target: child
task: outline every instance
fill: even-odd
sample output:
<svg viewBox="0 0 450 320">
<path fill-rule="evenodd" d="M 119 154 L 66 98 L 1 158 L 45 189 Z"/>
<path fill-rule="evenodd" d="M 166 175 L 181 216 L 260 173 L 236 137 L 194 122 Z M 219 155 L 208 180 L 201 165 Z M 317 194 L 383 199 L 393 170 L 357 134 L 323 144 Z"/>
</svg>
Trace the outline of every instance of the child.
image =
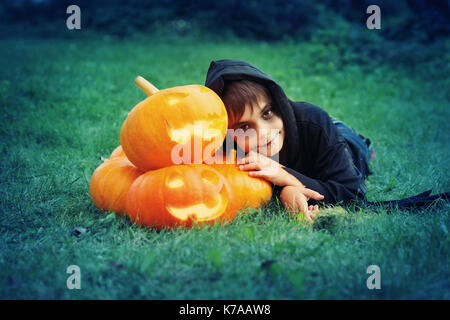
<svg viewBox="0 0 450 320">
<path fill-rule="evenodd" d="M 239 169 L 249 171 L 250 176 L 265 178 L 274 185 L 274 196 L 278 196 L 287 210 L 295 212 L 302 211 L 310 222 L 318 212 L 317 200 L 329 204 L 341 202 L 345 205 L 355 200 L 364 200 L 366 191 L 364 180 L 370 173 L 368 166 L 370 154 L 375 155 L 370 147 L 370 140 L 363 137 L 340 121 L 333 119 L 321 108 L 306 102 L 295 102 L 288 99 L 280 86 L 267 75 L 247 62 L 235 60 L 220 60 L 211 62 L 207 75 L 205 85 L 213 90 L 222 98 L 229 116 L 229 129 L 238 146 L 246 155 L 238 160 Z"/>
</svg>

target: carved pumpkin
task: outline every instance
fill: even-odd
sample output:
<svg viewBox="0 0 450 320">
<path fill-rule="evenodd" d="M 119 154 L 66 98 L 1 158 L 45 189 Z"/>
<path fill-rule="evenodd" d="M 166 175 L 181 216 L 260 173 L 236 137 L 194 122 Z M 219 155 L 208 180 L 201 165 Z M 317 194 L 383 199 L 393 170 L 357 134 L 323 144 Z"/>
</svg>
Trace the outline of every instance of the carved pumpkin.
<svg viewBox="0 0 450 320">
<path fill-rule="evenodd" d="M 203 163 L 204 153 L 208 158 L 219 148 L 225 137 L 228 119 L 224 104 L 214 91 L 202 85 L 186 85 L 160 90 L 152 94 L 152 91 L 147 92 L 150 96 L 135 106 L 129 113 L 121 129 L 120 141 L 127 158 L 140 169 L 144 171 L 157 169 L 183 163 Z M 172 152 L 177 145 L 177 155 L 189 160 L 183 162 L 173 163 Z"/>
<path fill-rule="evenodd" d="M 143 172 L 139 170 L 129 161 L 123 158 L 116 158 L 111 160 L 106 160 L 96 169 L 91 177 L 90 184 L 90 195 L 95 206 L 101 210 L 106 211 L 113 211 L 119 214 L 124 214 L 125 210 L 126 196 L 129 188 L 136 178 L 142 174 Z"/>
<path fill-rule="evenodd" d="M 198 85 L 176 87 L 160 91 L 142 77 L 138 77 L 135 82 L 150 96 L 134 107 L 123 124 L 121 131 L 121 144 L 111 153 L 110 157 L 95 170 L 90 180 L 90 191 L 93 202 L 98 208 L 127 214 L 135 223 L 160 229 L 164 227 L 191 226 L 194 221 L 212 224 L 218 221 L 232 221 L 239 210 L 246 206 L 256 208 L 264 204 L 271 198 L 272 190 L 271 185 L 263 179 L 249 177 L 248 172 L 240 171 L 236 165 L 236 154 L 232 153 L 233 160 L 227 164 L 204 164 L 205 160 L 218 157 L 215 152 L 223 143 L 227 127 L 227 112 L 220 98 L 211 89 Z M 174 146 L 191 151 L 187 162 L 196 164 L 188 164 L 174 165 L 172 155 Z"/>
<path fill-rule="evenodd" d="M 128 192 L 126 203 L 126 212 L 133 222 L 144 225 L 159 228 L 167 227 L 169 228 L 181 225 L 189 227 L 193 221 L 208 223 L 212 224 L 216 221 L 231 221 L 234 217 L 237 210 L 230 210 L 230 204 L 233 200 L 232 191 L 226 179 L 212 167 L 204 164 L 189 164 L 172 166 L 148 172 L 140 176 L 131 186 Z"/>
</svg>

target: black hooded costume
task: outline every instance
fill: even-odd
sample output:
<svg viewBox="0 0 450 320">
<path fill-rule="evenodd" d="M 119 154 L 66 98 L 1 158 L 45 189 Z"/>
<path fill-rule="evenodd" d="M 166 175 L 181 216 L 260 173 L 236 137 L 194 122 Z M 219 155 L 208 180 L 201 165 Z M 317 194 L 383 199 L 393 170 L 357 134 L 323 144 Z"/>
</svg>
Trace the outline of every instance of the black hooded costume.
<svg viewBox="0 0 450 320">
<path fill-rule="evenodd" d="M 330 204 L 335 204 L 339 202 L 346 204 L 354 200 L 365 200 L 366 188 L 364 182 L 365 177 L 364 168 L 358 168 L 361 164 L 344 138 L 338 131 L 332 120 L 326 111 L 312 104 L 305 102 L 293 102 L 285 94 L 282 88 L 270 77 L 249 63 L 236 60 L 220 60 L 211 62 L 204 85 L 215 91 L 222 98 L 222 92 L 226 81 L 244 79 L 253 81 L 263 85 L 270 91 L 272 100 L 281 114 L 285 130 L 285 138 L 279 159 L 284 169 L 293 175 L 305 186 L 325 196 L 323 202 Z M 274 196 L 279 195 L 281 188 L 275 185 Z M 315 200 L 310 200 L 310 204 L 316 204 Z"/>
</svg>

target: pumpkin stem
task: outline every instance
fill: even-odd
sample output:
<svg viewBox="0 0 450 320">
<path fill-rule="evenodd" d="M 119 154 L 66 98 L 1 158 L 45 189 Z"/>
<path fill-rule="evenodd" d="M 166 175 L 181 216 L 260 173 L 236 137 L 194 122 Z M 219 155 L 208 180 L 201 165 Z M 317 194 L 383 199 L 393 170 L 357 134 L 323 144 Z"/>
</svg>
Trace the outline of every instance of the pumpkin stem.
<svg viewBox="0 0 450 320">
<path fill-rule="evenodd" d="M 139 87 L 149 96 L 150 96 L 159 91 L 155 86 L 141 76 L 138 76 L 135 80 L 135 84 Z"/>
</svg>

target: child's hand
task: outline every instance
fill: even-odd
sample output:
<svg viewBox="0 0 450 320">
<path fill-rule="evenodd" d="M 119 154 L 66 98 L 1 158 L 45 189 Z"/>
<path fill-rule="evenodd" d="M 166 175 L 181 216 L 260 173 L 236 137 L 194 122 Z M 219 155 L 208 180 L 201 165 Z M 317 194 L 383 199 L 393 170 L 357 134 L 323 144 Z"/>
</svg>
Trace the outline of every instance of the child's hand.
<svg viewBox="0 0 450 320">
<path fill-rule="evenodd" d="M 249 171 L 249 176 L 263 178 L 268 181 L 274 184 L 279 186 L 294 185 L 302 185 L 295 177 L 291 175 L 286 171 L 281 169 L 281 165 L 277 162 L 263 155 L 253 151 L 250 151 L 247 156 L 242 158 L 238 159 L 237 163 L 239 170 Z"/>
<path fill-rule="evenodd" d="M 308 201 L 311 197 L 316 200 L 322 200 L 323 196 L 316 192 L 310 189 L 306 188 L 302 186 L 285 186 L 282 190 L 280 194 L 280 199 L 285 207 L 290 213 L 294 213 L 303 212 L 307 221 L 311 223 L 315 217 L 316 219 L 319 209 L 317 205 L 313 206 L 313 205 L 308 206 Z"/>
<path fill-rule="evenodd" d="M 253 151 L 250 151 L 246 156 L 237 160 L 238 170 L 249 171 L 249 176 L 255 177 L 259 177 L 264 178 L 275 184 L 277 180 L 277 176 L 280 174 L 281 168 L 280 164 L 273 160 L 263 155 Z"/>
</svg>

